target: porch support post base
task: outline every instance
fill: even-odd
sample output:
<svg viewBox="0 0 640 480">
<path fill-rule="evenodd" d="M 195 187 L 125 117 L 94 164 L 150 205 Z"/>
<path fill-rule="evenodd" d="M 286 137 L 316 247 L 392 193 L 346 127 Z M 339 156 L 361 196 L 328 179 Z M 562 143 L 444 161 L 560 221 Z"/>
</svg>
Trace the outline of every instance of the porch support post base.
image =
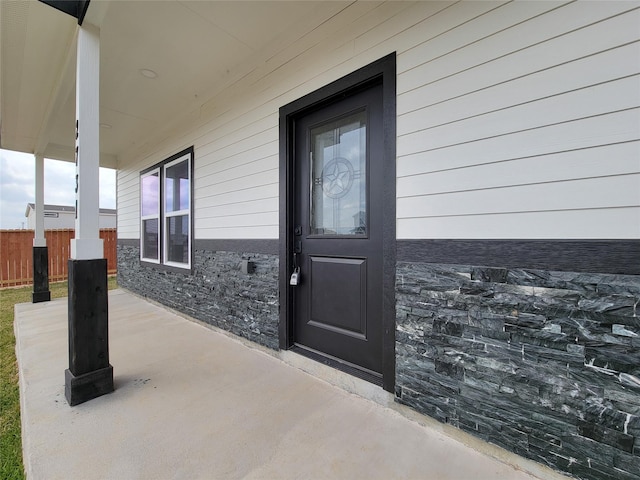
<svg viewBox="0 0 640 480">
<path fill-rule="evenodd" d="M 108 331 L 107 264 L 106 258 L 86 260 L 69 260 L 68 317 L 69 341 L 69 368 L 65 373 L 65 395 L 69 404 L 73 406 L 114 391 L 113 370 L 109 362 Z"/>
<path fill-rule="evenodd" d="M 65 369 L 65 396 L 70 406 L 74 406 L 114 391 L 113 376 L 113 368 L 110 364 L 108 367 L 98 370 L 92 371 L 82 375 L 78 376 L 73 375 L 69 369 Z"/>
<path fill-rule="evenodd" d="M 34 246 L 33 249 L 33 282 L 32 303 L 37 303 L 51 300 L 51 296 L 49 288 L 48 269 L 48 249 L 45 245 L 44 247 Z"/>
</svg>

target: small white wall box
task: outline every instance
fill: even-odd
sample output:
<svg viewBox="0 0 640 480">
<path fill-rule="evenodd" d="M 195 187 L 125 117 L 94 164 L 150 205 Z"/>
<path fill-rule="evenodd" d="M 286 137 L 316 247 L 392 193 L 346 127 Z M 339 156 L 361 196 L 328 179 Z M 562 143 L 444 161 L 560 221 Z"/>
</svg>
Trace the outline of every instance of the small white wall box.
<svg viewBox="0 0 640 480">
<path fill-rule="evenodd" d="M 250 274 L 255 272 L 256 267 L 255 262 L 251 261 L 247 259 L 243 259 L 241 263 L 241 270 L 243 274 Z"/>
</svg>

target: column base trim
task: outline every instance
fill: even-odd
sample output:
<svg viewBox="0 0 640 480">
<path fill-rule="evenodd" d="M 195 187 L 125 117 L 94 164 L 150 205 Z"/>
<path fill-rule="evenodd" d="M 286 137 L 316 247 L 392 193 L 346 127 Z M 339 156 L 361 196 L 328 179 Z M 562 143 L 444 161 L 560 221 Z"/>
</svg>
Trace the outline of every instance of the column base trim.
<svg viewBox="0 0 640 480">
<path fill-rule="evenodd" d="M 49 301 L 51 300 L 51 293 L 48 289 L 47 291 L 33 292 L 32 293 L 32 303 L 37 303 Z"/>
<path fill-rule="evenodd" d="M 32 303 L 37 303 L 51 300 L 49 285 L 48 270 L 48 248 L 46 245 L 42 246 L 34 246 L 32 250 L 33 256 L 33 282 Z"/>
<path fill-rule="evenodd" d="M 65 369 L 65 396 L 70 406 L 75 406 L 103 395 L 110 393 L 114 391 L 113 373 L 113 368 L 110 364 L 108 367 L 93 371 L 77 376 L 73 375 L 69 369 Z"/>
</svg>

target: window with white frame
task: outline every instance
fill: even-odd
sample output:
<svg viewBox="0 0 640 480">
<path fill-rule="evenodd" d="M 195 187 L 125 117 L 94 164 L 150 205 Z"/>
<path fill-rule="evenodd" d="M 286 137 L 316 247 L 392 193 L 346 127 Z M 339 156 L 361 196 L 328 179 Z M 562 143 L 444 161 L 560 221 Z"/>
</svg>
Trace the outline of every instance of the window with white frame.
<svg viewBox="0 0 640 480">
<path fill-rule="evenodd" d="M 141 173 L 140 179 L 141 205 L 141 261 L 182 268 L 191 268 L 192 220 L 192 178 L 193 148 L 190 148 L 150 168 Z"/>
<path fill-rule="evenodd" d="M 141 259 L 159 264 L 160 257 L 160 169 L 156 168 L 151 171 L 141 175 Z"/>
</svg>

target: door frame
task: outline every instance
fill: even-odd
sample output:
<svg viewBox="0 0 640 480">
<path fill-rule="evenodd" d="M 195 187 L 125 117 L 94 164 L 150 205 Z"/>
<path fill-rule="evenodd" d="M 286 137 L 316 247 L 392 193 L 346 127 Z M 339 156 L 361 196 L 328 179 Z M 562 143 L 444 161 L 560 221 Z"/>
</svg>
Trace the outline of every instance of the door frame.
<svg viewBox="0 0 640 480">
<path fill-rule="evenodd" d="M 396 53 L 394 52 L 280 108 L 279 113 L 279 294 L 280 306 L 279 329 L 279 349 L 286 350 L 294 347 L 293 328 L 293 293 L 288 278 L 293 269 L 293 206 L 295 176 L 294 159 L 295 147 L 294 143 L 296 119 L 324 106 L 330 104 L 373 85 L 382 84 L 383 94 L 383 167 L 382 248 L 383 300 L 382 323 L 383 332 L 382 349 L 382 385 L 385 390 L 393 393 L 395 388 L 395 283 L 396 257 Z"/>
</svg>

